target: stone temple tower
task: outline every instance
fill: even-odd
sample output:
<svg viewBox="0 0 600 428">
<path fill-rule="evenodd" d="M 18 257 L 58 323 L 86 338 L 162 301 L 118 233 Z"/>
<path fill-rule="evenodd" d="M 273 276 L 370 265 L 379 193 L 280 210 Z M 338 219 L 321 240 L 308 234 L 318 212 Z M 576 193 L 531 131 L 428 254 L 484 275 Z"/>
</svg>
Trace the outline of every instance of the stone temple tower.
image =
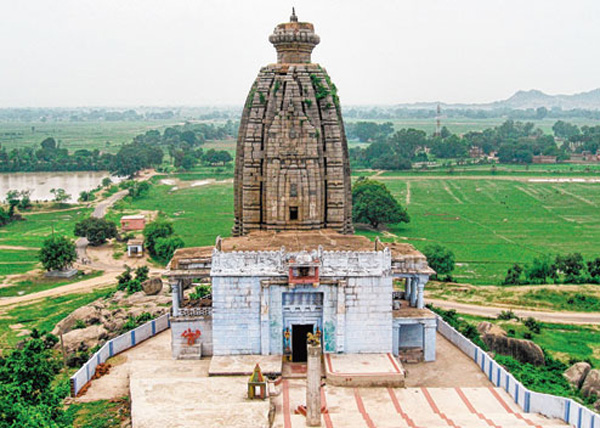
<svg viewBox="0 0 600 428">
<path fill-rule="evenodd" d="M 235 223 L 232 231 L 234 236 L 244 235 L 255 230 L 313 230 L 327 228 L 346 234 L 353 233 L 351 217 L 351 186 L 347 144 L 339 101 L 335 87 L 324 68 L 311 62 L 311 52 L 320 41 L 311 23 L 299 22 L 293 11 L 290 22 L 279 24 L 268 39 L 277 49 L 277 63 L 263 67 L 252 86 L 244 107 L 238 136 L 235 170 Z"/>
</svg>

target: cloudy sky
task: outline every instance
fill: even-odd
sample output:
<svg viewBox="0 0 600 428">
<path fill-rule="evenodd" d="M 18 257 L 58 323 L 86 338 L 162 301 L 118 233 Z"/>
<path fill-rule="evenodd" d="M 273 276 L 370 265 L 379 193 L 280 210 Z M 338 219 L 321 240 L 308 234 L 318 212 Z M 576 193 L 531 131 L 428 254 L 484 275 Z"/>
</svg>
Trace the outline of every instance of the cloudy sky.
<svg viewBox="0 0 600 428">
<path fill-rule="evenodd" d="M 484 102 L 507 98 L 519 89 L 538 89 L 551 94 L 581 92 L 600 87 L 600 57 L 596 51 L 600 37 L 600 1 L 593 0 L 261 0 L 0 0 L 0 107 L 45 106 L 241 105 L 261 65 L 276 61 L 275 51 L 267 39 L 276 23 L 287 21 L 293 4 L 301 20 L 313 22 L 322 42 L 313 53 L 313 60 L 325 66 L 338 87 L 343 104 L 389 104 L 421 101 Z"/>
</svg>

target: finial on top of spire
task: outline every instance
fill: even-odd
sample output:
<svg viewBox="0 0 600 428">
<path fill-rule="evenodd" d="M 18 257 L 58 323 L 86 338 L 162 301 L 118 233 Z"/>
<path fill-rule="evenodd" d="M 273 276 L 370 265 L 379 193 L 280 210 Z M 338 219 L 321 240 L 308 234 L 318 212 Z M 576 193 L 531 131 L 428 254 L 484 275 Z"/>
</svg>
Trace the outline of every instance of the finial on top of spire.
<svg viewBox="0 0 600 428">
<path fill-rule="evenodd" d="M 292 7 L 292 15 L 290 17 L 290 22 L 298 22 L 298 18 L 295 13 L 295 9 L 296 8 Z"/>
</svg>

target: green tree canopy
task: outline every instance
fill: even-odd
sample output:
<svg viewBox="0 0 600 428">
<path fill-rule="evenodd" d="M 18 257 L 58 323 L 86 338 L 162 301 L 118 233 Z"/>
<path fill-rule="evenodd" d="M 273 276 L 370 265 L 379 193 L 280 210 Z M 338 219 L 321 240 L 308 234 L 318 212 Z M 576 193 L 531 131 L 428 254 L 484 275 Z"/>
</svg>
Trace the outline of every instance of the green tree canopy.
<svg viewBox="0 0 600 428">
<path fill-rule="evenodd" d="M 158 238 L 167 238 L 173 235 L 174 231 L 172 223 L 164 219 L 160 218 L 146 225 L 143 231 L 143 234 L 145 238 L 145 245 L 149 252 L 151 256 L 156 257 L 156 246 Z"/>
<path fill-rule="evenodd" d="M 44 241 L 43 245 L 38 254 L 38 258 L 45 270 L 49 271 L 54 270 L 63 270 L 73 264 L 77 258 L 76 250 L 74 242 L 70 239 L 64 236 L 52 235 Z"/>
<path fill-rule="evenodd" d="M 118 233 L 115 223 L 102 218 L 90 217 L 75 224 L 74 234 L 80 237 L 84 237 L 88 239 L 90 245 L 97 246 L 106 242 L 106 240 L 116 237 Z"/>
<path fill-rule="evenodd" d="M 449 277 L 455 266 L 455 257 L 453 252 L 449 249 L 441 245 L 440 244 L 426 246 L 423 253 L 427 258 L 428 263 L 431 268 L 436 271 L 435 277 L 439 278 L 442 275 Z"/>
<path fill-rule="evenodd" d="M 363 179 L 359 179 L 354 185 L 352 190 L 353 206 L 353 221 L 357 223 L 366 223 L 376 228 L 381 224 L 397 223 L 410 221 L 409 215 L 405 210 L 392 195 L 384 184 L 373 180 Z"/>
</svg>

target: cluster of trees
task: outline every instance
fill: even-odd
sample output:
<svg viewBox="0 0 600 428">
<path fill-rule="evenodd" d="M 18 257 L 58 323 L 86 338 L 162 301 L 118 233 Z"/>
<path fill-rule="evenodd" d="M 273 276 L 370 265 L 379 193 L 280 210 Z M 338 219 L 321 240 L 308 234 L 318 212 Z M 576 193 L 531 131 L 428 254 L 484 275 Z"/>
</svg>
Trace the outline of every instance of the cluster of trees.
<svg viewBox="0 0 600 428">
<path fill-rule="evenodd" d="M 166 128 L 162 134 L 157 130 L 151 130 L 135 137 L 132 142 L 122 145 L 116 154 L 102 152 L 97 149 L 92 150 L 82 149 L 70 153 L 68 149 L 61 147 L 54 138 L 50 137 L 43 140 L 38 148 L 31 146 L 9 150 L 0 146 L 0 172 L 37 171 L 92 171 L 107 170 L 119 176 L 133 176 L 139 171 L 146 168 L 157 167 L 162 164 L 165 152 L 169 153 L 171 160 L 176 167 L 191 168 L 200 161 L 212 165 L 229 163 L 232 159 L 229 152 L 210 150 L 205 153 L 198 147 L 208 140 L 220 140 L 229 138 L 237 132 L 237 124 L 230 120 L 221 126 L 210 123 L 190 124 Z"/>
<path fill-rule="evenodd" d="M 507 285 L 544 284 L 549 282 L 560 283 L 591 283 L 600 284 L 600 256 L 586 262 L 580 253 L 575 252 L 564 255 L 557 255 L 553 257 L 549 255 L 545 255 L 535 258 L 530 265 L 523 265 L 516 263 L 508 269 L 506 276 L 502 284 Z"/>
<path fill-rule="evenodd" d="M 104 244 L 109 239 L 117 237 L 118 233 L 116 225 L 114 222 L 101 218 L 93 217 L 89 217 L 75 224 L 74 231 L 75 236 L 87 238 L 91 246 L 98 246 Z"/>
<path fill-rule="evenodd" d="M 481 131 L 472 131 L 462 135 L 453 134 L 446 127 L 442 128 L 440 134 L 429 136 L 423 131 L 415 129 L 402 129 L 394 133 L 390 123 L 379 124 L 364 122 L 358 122 L 350 126 L 352 131 L 349 135 L 362 141 L 373 141 L 367 148 L 355 147 L 349 150 L 350 162 L 356 167 L 393 170 L 410 169 L 413 162 L 426 162 L 432 154 L 439 159 L 454 159 L 463 160 L 467 158 L 471 147 L 478 147 L 487 155 L 496 153 L 501 163 L 518 163 L 527 164 L 532 163 L 534 155 L 556 156 L 559 161 L 569 159 L 569 153 L 573 145 L 578 152 L 586 150 L 595 153 L 600 145 L 600 126 L 579 128 L 566 122 L 558 121 L 554 127 L 555 136 L 569 139 L 559 147 L 553 135 L 544 134 L 542 130 L 535 128 L 534 123 L 507 120 L 501 125 Z"/>
<path fill-rule="evenodd" d="M 173 223 L 161 218 L 160 218 L 146 225 L 143 231 L 143 234 L 145 238 L 145 246 L 151 256 L 156 260 L 162 263 L 167 263 L 173 256 L 176 249 L 184 247 L 184 243 L 182 239 L 174 233 Z"/>
<path fill-rule="evenodd" d="M 14 190 L 9 190 L 6 195 L 6 204 L 8 204 L 8 210 L 1 206 L 0 207 L 0 228 L 13 221 L 23 219 L 16 211 L 25 211 L 32 208 L 31 195 L 31 190 L 24 190 L 20 191 Z"/>
<path fill-rule="evenodd" d="M 114 162 L 114 155 L 107 153 L 102 153 L 97 149 L 91 150 L 81 149 L 71 153 L 66 148 L 61 148 L 54 138 L 50 137 L 43 140 L 38 148 L 30 146 L 21 148 L 15 148 L 7 152 L 5 147 L 0 147 L 0 172 L 60 171 L 86 171 L 109 170 Z"/>
<path fill-rule="evenodd" d="M 52 427 L 59 428 L 72 426 L 72 419 L 69 414 L 65 412 L 62 400 L 68 395 L 69 389 L 68 381 L 64 380 L 57 382 L 56 378 L 61 368 L 60 360 L 52 349 L 59 339 L 52 335 L 41 336 L 35 329 L 30 338 L 25 341 L 20 348 L 4 354 L 0 359 L 0 428 L 19 427 Z"/>
<path fill-rule="evenodd" d="M 429 245 L 424 248 L 423 253 L 427 258 L 427 262 L 432 269 L 436 271 L 436 274 L 432 276 L 432 279 L 452 281 L 451 274 L 455 267 L 455 255 L 450 249 L 438 244 Z"/>
</svg>

